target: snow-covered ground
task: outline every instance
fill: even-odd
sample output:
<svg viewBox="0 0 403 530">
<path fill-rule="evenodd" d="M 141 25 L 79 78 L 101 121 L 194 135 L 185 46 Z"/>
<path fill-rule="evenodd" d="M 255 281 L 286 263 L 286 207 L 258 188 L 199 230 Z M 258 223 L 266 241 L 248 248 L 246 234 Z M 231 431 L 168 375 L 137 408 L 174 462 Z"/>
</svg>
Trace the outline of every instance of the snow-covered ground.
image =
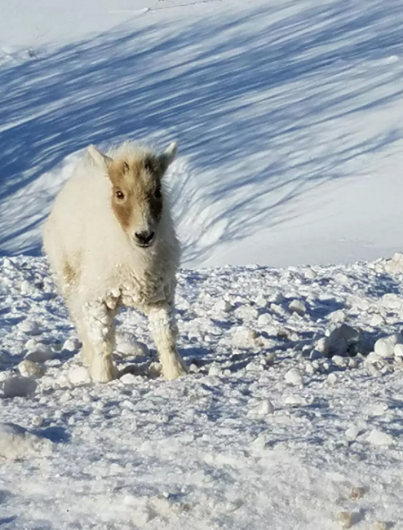
<svg viewBox="0 0 403 530">
<path fill-rule="evenodd" d="M 163 145 L 173 139 L 178 140 L 181 154 L 172 177 L 179 228 L 185 249 L 184 265 L 194 267 L 215 265 L 256 263 L 283 266 L 306 263 L 339 263 L 387 256 L 402 248 L 400 195 L 402 190 L 403 144 L 403 11 L 400 0 L 300 0 L 203 1 L 191 0 L 92 0 L 67 2 L 1 0 L 0 9 L 0 142 L 2 150 L 0 189 L 0 252 L 11 254 L 22 252 L 40 254 L 40 228 L 57 190 L 68 175 L 80 149 L 91 143 L 105 145 L 127 137 L 147 140 Z"/>
<path fill-rule="evenodd" d="M 387 262 L 386 258 L 402 248 L 403 140 L 403 10 L 401 0 L 74 0 L 0 0 L 0 256 L 0 283 L 0 528 L 5 530 L 126 529 L 224 530 L 403 529 L 403 344 L 403 255 Z M 181 153 L 169 174 L 176 218 L 184 252 L 178 292 L 180 347 L 191 373 L 174 382 L 162 381 L 144 318 L 131 311 L 120 313 L 116 355 L 123 377 L 107 385 L 91 384 L 78 356 L 79 344 L 61 298 L 56 295 L 44 258 L 40 257 L 41 227 L 53 200 L 86 145 L 93 143 L 103 147 L 126 138 L 144 140 L 162 147 L 177 139 Z"/>
<path fill-rule="evenodd" d="M 400 332 L 403 313 L 403 255 L 394 262 L 361 263 L 351 266 L 278 269 L 263 267 L 229 267 L 180 272 L 178 299 L 180 349 L 190 369 L 190 375 L 170 383 L 153 376 L 158 369 L 143 317 L 128 311 L 119 315 L 118 366 L 127 375 L 107 385 L 90 384 L 80 362 L 77 341 L 60 297 L 56 296 L 43 259 L 24 257 L 0 260 L 0 366 L 6 398 L 0 400 L 0 420 L 19 427 L 0 426 L 0 454 L 7 456 L 0 464 L 0 523 L 5 530 L 36 529 L 231 529 L 278 530 L 343 528 L 339 519 L 345 511 L 357 529 L 402 528 L 403 402 L 403 349 L 401 335 L 374 346 L 379 354 L 369 353 L 378 338 Z M 20 370 L 26 376 L 34 369 L 44 375 L 15 379 Z M 339 337 L 326 337 L 332 329 L 338 329 Z"/>
</svg>

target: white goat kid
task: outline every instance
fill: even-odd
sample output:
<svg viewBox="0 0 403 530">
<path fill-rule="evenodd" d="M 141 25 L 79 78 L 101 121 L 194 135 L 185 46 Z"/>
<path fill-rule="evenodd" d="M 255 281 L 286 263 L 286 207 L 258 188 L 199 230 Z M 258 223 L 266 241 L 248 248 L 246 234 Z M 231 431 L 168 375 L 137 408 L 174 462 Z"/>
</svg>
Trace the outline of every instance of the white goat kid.
<svg viewBox="0 0 403 530">
<path fill-rule="evenodd" d="M 174 311 L 174 295 L 179 258 L 179 248 L 170 213 L 167 194 L 164 190 L 163 176 L 176 154 L 176 143 L 171 144 L 165 152 L 158 154 L 130 143 L 125 143 L 105 156 L 93 146 L 89 146 L 86 154 L 76 167 L 74 174 L 58 195 L 44 230 L 44 247 L 61 293 L 64 297 L 82 343 L 82 356 L 93 380 L 99 382 L 107 382 L 119 376 L 112 356 L 115 340 L 114 317 L 120 306 L 132 306 L 148 315 L 150 330 L 156 345 L 165 379 L 173 379 L 185 374 L 185 367 L 175 345 L 176 331 Z"/>
</svg>

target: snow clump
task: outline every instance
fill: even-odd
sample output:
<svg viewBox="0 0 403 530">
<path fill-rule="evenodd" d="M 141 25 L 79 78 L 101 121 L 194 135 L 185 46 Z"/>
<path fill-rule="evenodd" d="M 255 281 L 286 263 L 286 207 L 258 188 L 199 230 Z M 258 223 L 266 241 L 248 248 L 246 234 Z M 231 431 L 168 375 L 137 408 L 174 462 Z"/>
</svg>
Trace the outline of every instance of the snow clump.
<svg viewBox="0 0 403 530">
<path fill-rule="evenodd" d="M 3 384 L 3 394 L 5 398 L 23 397 L 34 393 L 37 387 L 37 383 L 33 379 L 26 377 L 14 376 L 16 377 L 11 377 L 5 380 Z"/>
<path fill-rule="evenodd" d="M 12 460 L 20 459 L 25 457 L 34 456 L 36 457 L 49 454 L 52 446 L 52 442 L 35 434 L 31 433 L 22 427 L 12 423 L 0 423 L 0 457 Z"/>
</svg>

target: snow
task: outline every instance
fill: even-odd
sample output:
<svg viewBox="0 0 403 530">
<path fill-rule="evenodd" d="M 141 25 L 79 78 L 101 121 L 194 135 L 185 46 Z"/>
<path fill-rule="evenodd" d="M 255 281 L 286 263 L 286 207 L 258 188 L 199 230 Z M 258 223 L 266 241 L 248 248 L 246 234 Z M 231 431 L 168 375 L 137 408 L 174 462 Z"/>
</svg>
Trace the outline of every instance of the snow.
<svg viewBox="0 0 403 530">
<path fill-rule="evenodd" d="M 20 257 L 0 259 L 1 304 L 0 309 L 0 364 L 3 390 L 16 376 L 18 366 L 32 348 L 42 345 L 54 354 L 39 364 L 42 375 L 35 375 L 36 391 L 26 396 L 0 398 L 1 421 L 45 441 L 46 450 L 20 449 L 19 438 L 8 437 L 8 452 L 19 456 L 4 458 L 0 466 L 1 516 L 10 529 L 124 528 L 242 529 L 340 528 L 339 513 L 351 512 L 355 528 L 368 528 L 383 520 L 398 527 L 403 518 L 401 468 L 403 441 L 401 434 L 403 391 L 401 356 L 378 358 L 374 364 L 365 361 L 378 339 L 388 337 L 393 341 L 401 330 L 402 304 L 396 303 L 403 290 L 402 273 L 387 273 L 388 260 L 349 265 L 278 268 L 255 266 L 181 270 L 178 279 L 178 309 L 179 347 L 190 370 L 187 376 L 167 383 L 158 374 L 155 349 L 149 336 L 145 317 L 128 310 L 118 316 L 119 341 L 145 346 L 129 355 L 115 354 L 122 378 L 103 385 L 91 383 L 79 357 L 79 345 L 62 299 L 56 294 L 44 258 Z M 356 348 L 333 358 L 315 349 L 318 342 L 340 326 L 333 318 L 335 312 L 342 313 L 347 337 L 360 337 Z M 34 338 L 17 325 L 30 317 L 42 330 Z M 303 301 L 307 310 L 302 316 L 289 309 L 293 300 Z M 23 280 L 38 286 L 33 294 L 20 290 Z M 258 326 L 255 312 L 272 318 Z M 372 324 L 375 313 L 385 318 L 380 327 Z M 361 497 L 351 494 L 359 487 L 365 492 Z"/>
<path fill-rule="evenodd" d="M 377 259 L 401 249 L 400 169 L 402 165 L 403 74 L 401 27 L 403 19 L 400 0 L 388 0 L 386 8 L 380 0 L 328 0 L 319 4 L 315 1 L 161 0 L 107 0 L 63 3 L 18 1 L 2 0 L 0 8 L 0 95 L 3 103 L 0 114 L 3 159 L 0 189 L 0 249 L 3 254 L 40 254 L 40 230 L 55 195 L 69 175 L 83 148 L 92 142 L 103 147 L 128 137 L 163 145 L 178 139 L 180 156 L 170 175 L 180 236 L 184 246 L 183 264 L 191 267 L 254 263 L 284 266 L 306 263 L 335 263 Z"/>
<path fill-rule="evenodd" d="M 292 385 L 299 386 L 303 385 L 303 378 L 299 370 L 292 368 L 285 375 L 285 381 L 290 384 Z"/>
<path fill-rule="evenodd" d="M 394 443 L 394 440 L 392 436 L 388 434 L 381 431 L 382 430 L 373 429 L 370 433 L 368 437 L 368 441 L 372 444 L 377 446 L 390 445 Z"/>
<path fill-rule="evenodd" d="M 18 364 L 18 369 L 21 375 L 25 377 L 33 377 L 42 375 L 42 370 L 35 362 L 25 359 Z"/>
<path fill-rule="evenodd" d="M 4 458 L 12 460 L 22 459 L 27 457 L 38 456 L 46 456 L 51 451 L 51 441 L 43 437 L 38 436 L 19 426 L 11 423 L 8 424 L 0 423 L 0 458 Z M 6 523 L 3 518 L 2 521 Z"/>
<path fill-rule="evenodd" d="M 18 396 L 26 396 L 34 393 L 36 389 L 37 385 L 35 381 L 29 377 L 21 376 L 12 376 L 5 380 L 3 384 L 3 396 L 6 398 L 10 398 Z"/>
<path fill-rule="evenodd" d="M 90 377 L 86 368 L 82 366 L 78 367 L 73 367 L 69 372 L 68 377 L 70 381 L 73 385 L 77 385 L 89 383 L 91 381 Z"/>
<path fill-rule="evenodd" d="M 402 526 L 403 392 L 402 372 L 403 260 L 402 248 L 403 84 L 403 12 L 400 0 L 299 0 L 94 0 L 62 2 L 1 0 L 0 5 L 0 141 L 2 152 L 0 191 L 0 273 L 0 526 L 8 530 L 128 529 L 206 530 L 383 529 Z M 119 314 L 115 355 L 121 378 L 104 385 L 92 383 L 80 360 L 80 344 L 41 254 L 41 227 L 54 198 L 88 143 L 104 147 L 129 137 L 163 146 L 177 139 L 180 153 L 168 176 L 183 253 L 177 296 L 179 347 L 190 371 L 185 378 L 164 382 L 144 316 L 128 310 Z"/>
</svg>

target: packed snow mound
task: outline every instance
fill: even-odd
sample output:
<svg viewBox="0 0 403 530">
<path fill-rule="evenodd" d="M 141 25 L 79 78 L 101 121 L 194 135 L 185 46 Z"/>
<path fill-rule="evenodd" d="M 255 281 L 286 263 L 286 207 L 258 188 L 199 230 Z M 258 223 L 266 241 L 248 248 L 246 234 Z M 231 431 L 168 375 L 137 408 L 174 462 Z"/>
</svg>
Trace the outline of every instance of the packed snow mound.
<svg viewBox="0 0 403 530">
<path fill-rule="evenodd" d="M 43 528 L 62 530 L 74 527 L 128 530 L 133 528 L 189 530 L 226 529 L 285 530 L 321 528 L 332 530 L 348 519 L 359 529 L 403 521 L 401 468 L 403 404 L 402 349 L 403 284 L 402 255 L 392 259 L 346 266 L 273 268 L 256 266 L 182 270 L 178 276 L 177 302 L 180 349 L 190 371 L 187 376 L 168 383 L 159 377 L 158 360 L 148 334 L 146 318 L 133 311 L 124 311 L 117 317 L 118 335 L 116 358 L 121 378 L 105 385 L 91 383 L 79 355 L 80 346 L 63 302 L 56 292 L 44 259 L 23 257 L 0 259 L 0 406 L 2 421 L 18 425 L 0 437 L 8 455 L 0 467 L 2 514 L 11 530 Z M 32 393 L 7 395 L 9 381 L 27 378 L 36 384 Z M 43 450 L 31 451 L 33 445 L 23 445 L 30 434 L 51 445 Z M 42 352 L 31 361 L 32 352 Z"/>
<path fill-rule="evenodd" d="M 1 457 L 13 460 L 42 456 L 50 454 L 52 442 L 46 438 L 38 436 L 38 435 L 28 431 L 20 426 L 12 423 L 0 423 L 0 457 Z"/>
</svg>

